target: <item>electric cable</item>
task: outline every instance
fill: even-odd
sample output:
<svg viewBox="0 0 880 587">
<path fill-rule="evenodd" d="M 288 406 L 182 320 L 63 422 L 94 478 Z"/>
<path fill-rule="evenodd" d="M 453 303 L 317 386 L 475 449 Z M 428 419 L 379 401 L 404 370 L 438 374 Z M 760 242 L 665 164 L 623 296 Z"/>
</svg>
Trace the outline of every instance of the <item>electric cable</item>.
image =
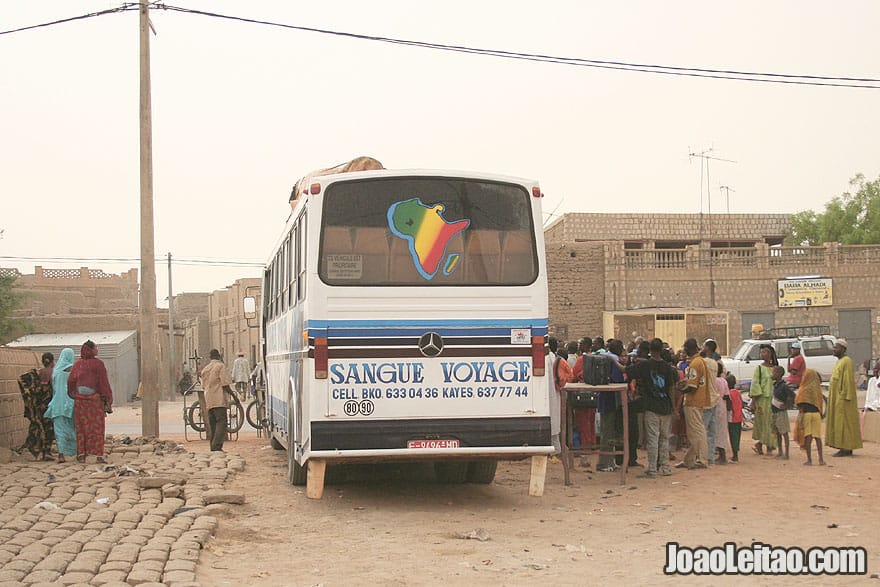
<svg viewBox="0 0 880 587">
<path fill-rule="evenodd" d="M 160 2 L 155 5 L 156 9 L 173 11 L 247 23 L 370 41 L 505 58 L 595 68 L 693 77 L 769 83 L 873 89 L 880 89 L 880 78 L 829 76 L 698 68 L 588 59 L 480 48 L 370 35 L 267 21 L 169 5 Z"/>
</svg>

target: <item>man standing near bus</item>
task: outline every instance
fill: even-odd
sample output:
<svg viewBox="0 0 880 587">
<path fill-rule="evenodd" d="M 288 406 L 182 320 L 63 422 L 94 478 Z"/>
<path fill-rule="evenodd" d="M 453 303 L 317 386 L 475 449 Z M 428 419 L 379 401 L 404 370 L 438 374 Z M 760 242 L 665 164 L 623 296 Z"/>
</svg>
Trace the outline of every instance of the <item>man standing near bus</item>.
<svg viewBox="0 0 880 587">
<path fill-rule="evenodd" d="M 228 395 L 232 393 L 231 387 L 232 381 L 217 349 L 211 349 L 209 355 L 211 361 L 202 369 L 201 376 L 205 393 L 205 405 L 207 412 L 207 420 L 208 439 L 210 443 L 210 451 L 221 451 L 227 434 Z"/>
<path fill-rule="evenodd" d="M 233 363 L 232 372 L 232 379 L 235 385 L 236 391 L 240 394 L 245 394 L 247 390 L 247 387 L 250 374 L 250 366 L 248 361 L 245 357 L 243 351 L 239 351 L 237 357 Z"/>
</svg>

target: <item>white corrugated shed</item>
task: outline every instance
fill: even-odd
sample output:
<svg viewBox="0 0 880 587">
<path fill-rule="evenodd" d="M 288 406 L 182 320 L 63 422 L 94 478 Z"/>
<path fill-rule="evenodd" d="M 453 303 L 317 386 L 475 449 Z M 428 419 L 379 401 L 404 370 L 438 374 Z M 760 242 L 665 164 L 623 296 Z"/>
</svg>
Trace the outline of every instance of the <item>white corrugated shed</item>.
<svg viewBox="0 0 880 587">
<path fill-rule="evenodd" d="M 137 390 L 139 379 L 139 366 L 137 340 L 137 332 L 133 330 L 126 331 L 113 331 L 27 335 L 9 343 L 5 346 L 20 348 L 28 348 L 40 353 L 51 352 L 57 359 L 63 349 L 68 347 L 72 349 L 76 358 L 80 357 L 80 349 L 85 340 L 92 340 L 98 346 L 98 356 L 105 364 L 113 394 L 114 404 L 120 405 L 128 402 Z"/>
</svg>

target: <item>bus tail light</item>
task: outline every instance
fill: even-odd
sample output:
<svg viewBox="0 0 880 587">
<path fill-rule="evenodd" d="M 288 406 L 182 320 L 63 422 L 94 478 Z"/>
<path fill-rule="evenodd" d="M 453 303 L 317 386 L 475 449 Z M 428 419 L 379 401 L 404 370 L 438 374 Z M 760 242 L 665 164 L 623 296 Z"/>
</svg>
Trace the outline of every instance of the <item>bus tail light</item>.
<svg viewBox="0 0 880 587">
<path fill-rule="evenodd" d="M 315 338 L 314 357 L 314 371 L 316 379 L 327 379 L 328 375 L 328 353 L 327 338 Z"/>
<path fill-rule="evenodd" d="M 532 190 L 532 194 L 534 198 L 543 198 L 544 196 L 539 186 L 533 186 Z"/>
<path fill-rule="evenodd" d="M 545 376 L 545 338 L 542 336 L 532 336 L 532 342 L 531 347 L 533 374 L 535 376 Z"/>
</svg>

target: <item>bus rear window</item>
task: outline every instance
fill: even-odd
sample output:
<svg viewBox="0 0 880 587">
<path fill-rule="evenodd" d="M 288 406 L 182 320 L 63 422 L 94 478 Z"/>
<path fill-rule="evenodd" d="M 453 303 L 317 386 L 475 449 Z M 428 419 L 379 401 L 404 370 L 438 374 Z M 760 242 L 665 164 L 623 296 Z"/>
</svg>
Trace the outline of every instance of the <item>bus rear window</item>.
<svg viewBox="0 0 880 587">
<path fill-rule="evenodd" d="M 323 206 L 319 274 L 325 284 L 347 286 L 447 286 L 528 285 L 537 279 L 538 268 L 529 193 L 520 185 L 457 178 L 419 177 L 398 177 L 337 182 L 329 186 L 325 193 Z"/>
</svg>

